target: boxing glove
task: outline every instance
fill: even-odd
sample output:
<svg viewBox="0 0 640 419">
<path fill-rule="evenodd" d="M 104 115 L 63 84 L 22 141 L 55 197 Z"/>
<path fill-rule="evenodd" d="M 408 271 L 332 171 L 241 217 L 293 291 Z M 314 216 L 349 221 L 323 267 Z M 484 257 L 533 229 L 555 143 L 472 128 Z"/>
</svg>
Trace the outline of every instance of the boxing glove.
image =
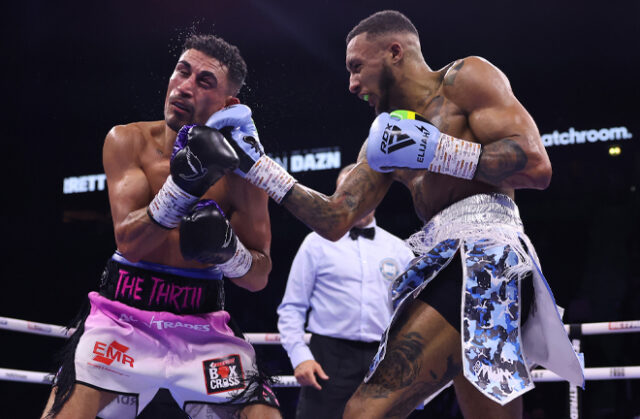
<svg viewBox="0 0 640 419">
<path fill-rule="evenodd" d="M 234 172 L 243 177 L 246 177 L 246 175 L 257 161 L 265 154 L 264 149 L 259 140 L 258 133 L 252 118 L 252 114 L 251 110 L 248 106 L 241 104 L 237 104 L 225 108 L 213 114 L 206 123 L 207 126 L 219 129 L 230 142 L 239 157 L 239 166 Z"/>
<path fill-rule="evenodd" d="M 223 212 L 213 200 L 201 200 L 194 205 L 189 214 L 182 218 L 179 229 L 180 234 L 179 239 L 181 253 L 186 260 L 196 260 L 202 263 L 216 264 L 226 277 L 233 278 L 243 276 L 250 269 L 252 261 L 252 255 L 239 240 L 233 231 Z"/>
<path fill-rule="evenodd" d="M 170 175 L 163 186 L 148 207 L 147 211 L 151 219 L 165 228 L 175 228 L 179 223 L 181 218 L 191 206 L 201 196 L 218 180 L 226 173 L 238 167 L 238 156 L 223 135 L 217 130 L 204 126 L 189 125 L 182 127 L 177 136 L 170 161 Z"/>
<path fill-rule="evenodd" d="M 481 144 L 452 137 L 441 132 L 424 118 L 415 112 L 403 110 L 397 110 L 390 113 L 381 113 L 372 123 L 367 141 L 367 147 L 366 151 L 368 163 L 374 170 L 382 172 L 389 172 L 399 168 L 418 169 L 425 169 L 433 172 L 446 174 L 467 179 L 472 179 L 475 172 L 481 151 Z"/>
<path fill-rule="evenodd" d="M 207 126 L 218 127 L 229 141 L 239 157 L 239 166 L 234 172 L 265 191 L 272 198 L 279 204 L 297 181 L 272 159 L 265 154 L 263 146 L 260 142 L 257 130 L 251 116 L 251 110 L 247 105 L 238 104 L 226 108 L 213 114 L 207 122 Z"/>
</svg>

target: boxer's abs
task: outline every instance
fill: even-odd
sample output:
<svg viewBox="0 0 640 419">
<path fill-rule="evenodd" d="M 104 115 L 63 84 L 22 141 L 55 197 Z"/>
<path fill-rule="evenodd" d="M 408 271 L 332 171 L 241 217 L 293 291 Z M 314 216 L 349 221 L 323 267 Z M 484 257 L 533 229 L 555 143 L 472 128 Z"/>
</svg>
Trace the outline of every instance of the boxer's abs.
<svg viewBox="0 0 640 419">
<path fill-rule="evenodd" d="M 425 222 L 429 221 L 432 217 L 445 208 L 460 200 L 476 194 L 487 193 L 503 193 L 513 198 L 513 191 L 476 181 L 471 181 L 446 175 L 429 172 L 425 170 L 395 170 L 394 175 L 394 180 L 401 182 L 410 190 L 417 215 Z M 442 132 L 469 141 L 476 141 L 468 122 L 466 113 L 461 110 L 456 103 L 448 99 L 445 87 L 442 83 L 439 88 L 434 91 L 433 96 L 424 99 L 425 107 L 416 110 L 425 117 Z M 441 70 L 441 81 L 443 80 L 446 72 L 453 63 Z"/>
<path fill-rule="evenodd" d="M 415 210 L 417 214 L 423 222 L 427 222 L 436 214 L 452 204 L 472 195 L 478 194 L 495 193 L 503 193 L 513 198 L 513 190 L 503 189 L 481 182 L 467 180 L 421 170 L 396 170 L 394 173 L 394 178 L 405 185 L 410 191 L 412 196 Z"/>
</svg>

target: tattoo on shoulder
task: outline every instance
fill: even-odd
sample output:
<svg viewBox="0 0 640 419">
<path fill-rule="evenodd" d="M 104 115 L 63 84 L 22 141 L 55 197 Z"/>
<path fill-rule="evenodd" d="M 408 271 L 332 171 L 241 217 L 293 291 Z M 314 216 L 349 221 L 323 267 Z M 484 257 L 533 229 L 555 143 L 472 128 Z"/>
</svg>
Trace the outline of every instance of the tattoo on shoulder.
<svg viewBox="0 0 640 419">
<path fill-rule="evenodd" d="M 444 85 L 449 86 L 453 85 L 455 81 L 455 79 L 459 71 L 463 66 L 464 64 L 464 60 L 460 60 L 460 62 L 448 70 L 444 78 Z"/>
<path fill-rule="evenodd" d="M 519 171 L 525 168 L 528 161 L 527 155 L 520 145 L 516 142 L 510 139 L 503 139 L 503 140 L 491 143 L 483 147 L 476 174 L 476 179 L 488 182 L 492 184 L 498 184 Z"/>
</svg>

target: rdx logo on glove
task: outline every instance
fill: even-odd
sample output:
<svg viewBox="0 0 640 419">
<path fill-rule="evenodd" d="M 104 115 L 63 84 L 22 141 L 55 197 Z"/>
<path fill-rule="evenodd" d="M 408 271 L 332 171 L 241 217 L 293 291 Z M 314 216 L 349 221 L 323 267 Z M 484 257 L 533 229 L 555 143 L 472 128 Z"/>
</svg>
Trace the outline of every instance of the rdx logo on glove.
<svg viewBox="0 0 640 419">
<path fill-rule="evenodd" d="M 409 135 L 403 133 L 401 129 L 395 125 L 387 124 L 382 136 L 382 141 L 380 145 L 380 148 L 383 153 L 388 154 L 398 150 L 415 144 L 415 140 L 411 139 Z"/>
</svg>

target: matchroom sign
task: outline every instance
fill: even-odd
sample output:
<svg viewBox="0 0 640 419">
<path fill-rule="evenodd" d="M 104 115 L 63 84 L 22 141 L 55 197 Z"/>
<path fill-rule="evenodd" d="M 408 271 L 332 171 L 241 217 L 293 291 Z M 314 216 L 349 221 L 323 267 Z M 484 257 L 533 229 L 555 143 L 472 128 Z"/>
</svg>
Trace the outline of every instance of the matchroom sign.
<svg viewBox="0 0 640 419">
<path fill-rule="evenodd" d="M 607 128 L 583 130 L 577 130 L 572 127 L 567 130 L 569 131 L 560 132 L 556 130 L 549 134 L 543 134 L 541 137 L 545 147 L 561 146 L 590 143 L 628 140 L 633 138 L 632 133 L 624 126 Z"/>
</svg>

